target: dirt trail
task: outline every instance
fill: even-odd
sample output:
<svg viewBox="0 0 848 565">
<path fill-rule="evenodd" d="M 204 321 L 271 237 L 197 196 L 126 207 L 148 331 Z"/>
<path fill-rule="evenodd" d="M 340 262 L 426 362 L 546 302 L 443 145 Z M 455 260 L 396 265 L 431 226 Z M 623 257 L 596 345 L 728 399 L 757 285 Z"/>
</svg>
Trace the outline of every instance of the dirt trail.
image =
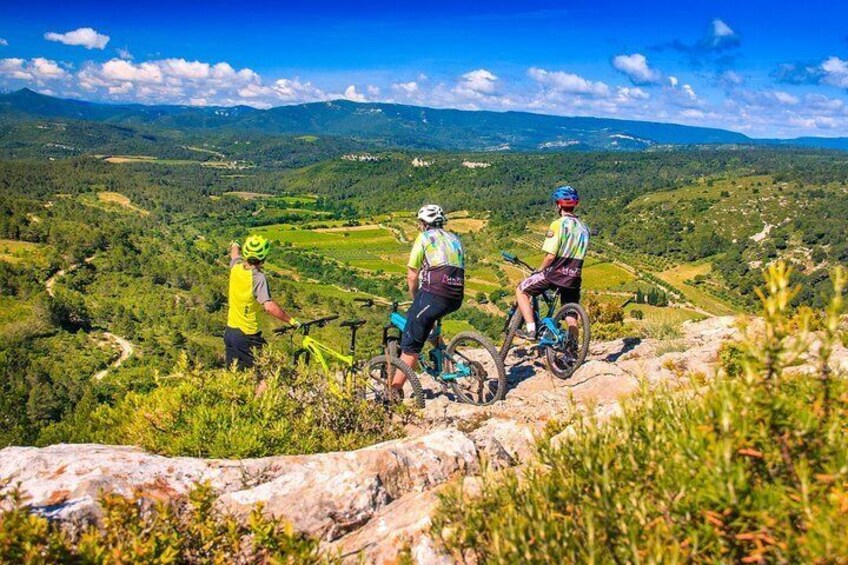
<svg viewBox="0 0 848 565">
<path fill-rule="evenodd" d="M 117 358 L 113 360 L 109 367 L 100 371 L 92 376 L 92 380 L 100 380 L 107 374 L 109 370 L 117 368 L 136 352 L 134 345 L 125 338 L 107 331 L 102 332 L 103 337 L 115 344 L 119 348 L 120 352 Z M 45 288 L 47 293 L 51 298 L 54 297 L 54 287 L 57 280 L 69 273 L 74 271 L 80 267 L 81 263 L 75 263 L 64 269 L 60 269 L 45 281 Z M 89 263 L 94 260 L 95 255 L 84 258 L 84 263 Z"/>
<path fill-rule="evenodd" d="M 117 368 L 131 356 L 132 356 L 135 350 L 134 345 L 126 339 L 109 332 L 103 332 L 103 336 L 114 343 L 120 350 L 119 356 L 112 362 L 108 368 L 97 373 L 92 376 L 92 380 L 100 380 L 105 377 L 109 370 Z"/>
</svg>

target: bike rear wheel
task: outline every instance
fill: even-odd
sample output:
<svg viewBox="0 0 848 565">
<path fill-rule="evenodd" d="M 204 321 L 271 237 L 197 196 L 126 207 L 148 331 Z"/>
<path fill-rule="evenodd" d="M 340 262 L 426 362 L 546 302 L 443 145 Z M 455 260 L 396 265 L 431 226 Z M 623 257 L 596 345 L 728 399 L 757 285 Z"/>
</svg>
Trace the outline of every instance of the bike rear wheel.
<svg viewBox="0 0 848 565">
<path fill-rule="evenodd" d="M 576 303 L 567 303 L 558 310 L 553 318 L 554 322 L 559 329 L 568 335 L 563 345 L 556 347 L 545 347 L 546 364 L 549 371 L 553 376 L 559 379 L 567 379 L 582 365 L 588 354 L 590 342 L 590 323 L 588 315 L 583 307 Z M 569 317 L 577 318 L 577 326 L 570 327 L 565 320 Z"/>
<path fill-rule="evenodd" d="M 508 324 L 504 341 L 500 349 L 499 355 L 502 362 L 505 362 L 516 334 L 523 320 L 523 316 L 518 308 L 516 308 L 514 313 Z"/>
<path fill-rule="evenodd" d="M 365 398 L 376 402 L 391 405 L 408 399 L 416 408 L 424 408 L 424 397 L 420 382 L 417 375 L 409 366 L 397 357 L 393 356 L 380 355 L 373 358 L 366 364 L 364 379 L 364 390 Z M 405 376 L 406 381 L 402 389 L 404 397 L 399 397 L 391 386 L 391 380 L 398 371 Z"/>
<path fill-rule="evenodd" d="M 506 374 L 502 358 L 490 340 L 476 332 L 461 332 L 452 339 L 446 349 L 445 366 L 443 372 L 450 373 L 459 370 L 459 364 L 470 370 L 471 375 L 448 381 L 449 386 L 457 397 L 463 402 L 480 406 L 489 405 L 503 399 L 506 391 Z"/>
</svg>

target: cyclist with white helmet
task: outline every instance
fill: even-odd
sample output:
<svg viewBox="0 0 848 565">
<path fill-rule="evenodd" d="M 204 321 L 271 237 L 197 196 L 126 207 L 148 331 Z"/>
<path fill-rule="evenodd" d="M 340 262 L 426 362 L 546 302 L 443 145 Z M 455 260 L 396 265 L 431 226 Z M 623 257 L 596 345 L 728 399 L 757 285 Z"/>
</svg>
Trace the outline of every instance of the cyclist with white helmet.
<svg viewBox="0 0 848 565">
<path fill-rule="evenodd" d="M 557 208 L 558 218 L 551 223 L 542 247 L 545 256 L 538 270 L 522 281 L 516 289 L 517 304 L 526 324 L 524 331 L 517 332 L 518 336 L 530 341 L 537 340 L 537 330 L 530 298 L 552 288 L 559 291 L 562 303 L 579 302 L 582 280 L 582 268 L 590 237 L 590 229 L 573 213 L 579 203 L 579 196 L 576 190 L 570 186 L 561 186 L 554 191 L 551 198 Z M 577 319 L 570 316 L 567 320 L 568 326 L 576 331 Z"/>
<path fill-rule="evenodd" d="M 230 244 L 230 271 L 228 301 L 228 317 L 224 337 L 227 367 L 235 366 L 240 370 L 254 367 L 256 350 L 261 348 L 265 342 L 258 327 L 258 317 L 259 305 L 267 313 L 283 322 L 296 325 L 297 321 L 276 303 L 271 296 L 266 276 L 262 270 L 262 266 L 270 250 L 270 242 L 262 236 L 252 235 L 246 239 L 243 247 L 236 242 Z"/>
<path fill-rule="evenodd" d="M 407 323 L 400 342 L 401 358 L 412 370 L 416 368 L 420 353 L 429 336 L 440 319 L 461 307 L 464 293 L 465 259 L 462 245 L 458 237 L 445 229 L 447 219 L 441 207 L 433 204 L 422 206 L 417 215 L 420 233 L 414 243 L 408 264 L 407 277 L 408 288 L 413 302 L 407 313 Z M 399 370 L 394 376 L 393 387 L 398 390 L 402 389 L 405 379 Z"/>
</svg>

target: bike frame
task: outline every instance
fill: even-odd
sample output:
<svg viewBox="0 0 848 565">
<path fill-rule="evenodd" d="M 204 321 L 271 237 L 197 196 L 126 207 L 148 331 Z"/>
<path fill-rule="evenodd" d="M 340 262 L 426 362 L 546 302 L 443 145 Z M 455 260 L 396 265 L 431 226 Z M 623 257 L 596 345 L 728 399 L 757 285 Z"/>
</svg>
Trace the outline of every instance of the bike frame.
<svg viewBox="0 0 848 565">
<path fill-rule="evenodd" d="M 553 319 L 556 310 L 558 299 L 557 294 L 546 291 L 540 295 L 531 297 L 531 304 L 533 309 L 534 315 L 540 326 L 547 330 L 541 333 L 541 337 L 534 347 L 545 347 L 560 346 L 566 339 L 566 334 L 562 332 Z M 506 333 L 513 317 L 518 309 L 517 304 L 513 304 L 506 322 L 504 333 Z M 547 308 L 547 315 L 541 318 L 540 303 L 541 297 Z"/>
<path fill-rule="evenodd" d="M 471 369 L 464 362 L 454 363 L 456 371 L 444 373 L 444 360 L 454 361 L 447 351 L 443 341 L 438 339 L 441 335 L 441 322 L 439 321 L 431 334 L 427 339 L 431 342 L 435 341 L 430 354 L 431 359 L 425 359 L 419 355 L 419 362 L 424 370 L 433 378 L 440 381 L 454 381 L 471 375 Z M 385 348 L 391 340 L 399 341 L 407 323 L 407 317 L 397 311 L 397 304 L 393 304 L 393 308 L 389 318 L 389 323 L 384 327 L 383 336 L 383 344 Z"/>
<path fill-rule="evenodd" d="M 321 366 L 326 374 L 329 374 L 329 364 L 326 355 L 337 360 L 348 367 L 354 367 L 355 360 L 353 355 L 346 355 L 339 352 L 311 337 L 307 335 L 302 339 L 302 348 L 311 353 Z"/>
</svg>

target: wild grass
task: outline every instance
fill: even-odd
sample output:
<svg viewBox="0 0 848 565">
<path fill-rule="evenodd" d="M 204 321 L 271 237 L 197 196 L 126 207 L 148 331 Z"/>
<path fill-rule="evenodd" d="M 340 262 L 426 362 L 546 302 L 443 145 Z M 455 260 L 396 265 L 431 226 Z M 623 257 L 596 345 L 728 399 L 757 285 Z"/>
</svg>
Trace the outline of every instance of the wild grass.
<svg viewBox="0 0 848 565">
<path fill-rule="evenodd" d="M 834 274 L 835 291 L 823 318 L 822 330 L 813 336 L 806 321 L 791 318 L 788 304 L 797 290 L 789 286 L 789 270 L 777 265 L 769 271 L 762 296 L 763 327 L 748 327 L 737 354 L 722 354 L 728 365 L 725 375 L 685 392 L 647 391 L 624 405 L 622 414 L 604 425 L 576 414 L 568 423 L 576 432 L 557 448 L 542 448 L 541 463 L 520 476 L 513 474 L 488 477 L 479 496 L 469 497 L 457 489 L 445 495 L 431 529 L 457 561 L 485 563 L 662 562 L 823 563 L 841 561 L 848 555 L 848 392 L 848 381 L 829 364 L 829 356 L 841 339 L 840 321 L 844 313 L 845 271 Z M 801 356 L 814 355 L 814 375 L 788 370 Z"/>
<path fill-rule="evenodd" d="M 290 525 L 264 517 L 259 506 L 252 512 L 247 520 L 239 520 L 215 508 L 216 496 L 208 486 L 200 485 L 187 495 L 168 502 L 152 502 L 139 496 L 127 497 L 105 493 L 99 501 L 100 525 L 64 530 L 61 525 L 31 512 L 20 490 L 0 484 L 0 562 L 28 564 L 116 564 L 143 563 L 155 564 L 260 563 L 293 564 L 334 563 L 334 557 L 320 553 L 318 541 L 296 533 Z"/>
</svg>

